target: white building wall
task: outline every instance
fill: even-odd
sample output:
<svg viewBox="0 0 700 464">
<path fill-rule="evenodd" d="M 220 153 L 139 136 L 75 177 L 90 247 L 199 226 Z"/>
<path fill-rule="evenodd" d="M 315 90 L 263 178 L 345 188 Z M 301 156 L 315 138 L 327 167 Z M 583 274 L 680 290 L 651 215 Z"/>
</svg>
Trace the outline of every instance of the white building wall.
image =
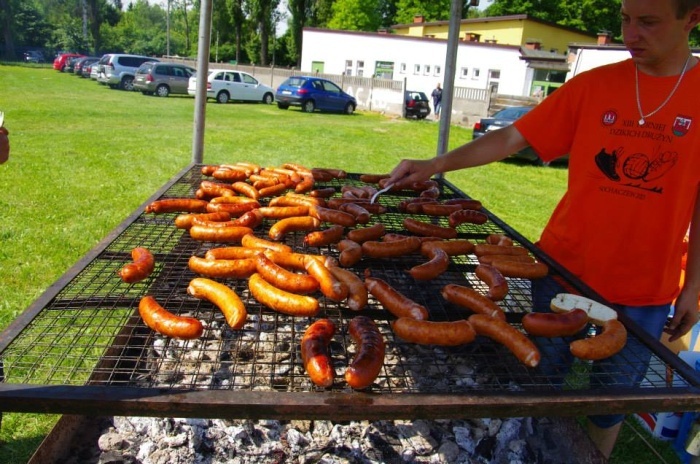
<svg viewBox="0 0 700 464">
<path fill-rule="evenodd" d="M 394 62 L 393 80 L 406 80 L 408 89 L 424 91 L 429 94 L 438 82 L 443 83 L 447 48 L 447 41 L 438 39 L 420 39 L 386 35 L 305 29 L 303 33 L 303 45 L 301 65 L 301 72 L 311 72 L 313 62 L 323 62 L 323 73 L 340 74 L 349 71 L 354 76 L 358 75 L 358 61 L 364 62 L 363 77 L 370 77 L 376 73 L 376 62 Z M 521 55 L 519 47 L 498 45 L 467 43 L 459 44 L 457 57 L 455 86 L 479 89 L 489 89 L 491 71 L 499 71 L 498 93 L 527 96 L 531 81 L 526 62 L 520 59 Z"/>
<path fill-rule="evenodd" d="M 567 75 L 566 80 L 568 80 L 580 73 L 600 66 L 617 62 L 630 58 L 630 54 L 628 50 L 624 48 L 615 49 L 587 48 L 578 49 L 574 60 Z"/>
</svg>

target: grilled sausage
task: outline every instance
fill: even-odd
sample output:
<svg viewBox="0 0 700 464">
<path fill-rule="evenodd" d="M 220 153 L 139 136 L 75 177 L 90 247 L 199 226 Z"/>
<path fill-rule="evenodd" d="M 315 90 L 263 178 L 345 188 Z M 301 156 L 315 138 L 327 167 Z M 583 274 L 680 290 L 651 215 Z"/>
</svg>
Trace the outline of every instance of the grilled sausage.
<svg viewBox="0 0 700 464">
<path fill-rule="evenodd" d="M 260 274 L 254 273 L 249 279 L 248 283 L 250 292 L 257 301 L 275 311 L 292 316 L 304 316 L 308 317 L 315 316 L 319 310 L 319 305 L 318 300 L 310 296 L 302 295 L 297 295 L 280 289 L 265 281 Z"/>
<path fill-rule="evenodd" d="M 233 289 L 221 283 L 205 278 L 196 278 L 191 280 L 187 290 L 190 295 L 196 298 L 208 300 L 219 308 L 223 314 L 229 326 L 234 329 L 241 329 L 245 323 L 247 315 L 246 309 L 242 301 Z"/>
<path fill-rule="evenodd" d="M 344 227 L 339 225 L 335 225 L 331 227 L 320 231 L 313 231 L 307 234 L 304 238 L 304 245 L 309 246 L 318 247 L 328 245 L 339 242 L 342 239 L 344 231 Z"/>
<path fill-rule="evenodd" d="M 616 319 L 610 319 L 604 323 L 602 333 L 594 337 L 580 340 L 573 341 L 570 345 L 571 353 L 578 358 L 588 360 L 598 360 L 605 359 L 617 353 L 623 349 L 627 340 L 627 331 L 622 323 Z"/>
<path fill-rule="evenodd" d="M 412 236 L 407 236 L 406 238 L 389 242 L 369 241 L 362 243 L 362 255 L 374 258 L 392 258 L 402 256 L 418 250 L 421 245 L 421 241 L 418 237 Z"/>
<path fill-rule="evenodd" d="M 449 265 L 449 257 L 445 251 L 438 247 L 428 247 L 426 250 L 426 254 L 429 259 L 429 261 L 413 267 L 407 272 L 416 280 L 430 280 L 434 279 L 446 271 Z"/>
<path fill-rule="evenodd" d="M 429 314 L 426 308 L 412 300 L 393 288 L 385 281 L 381 279 L 372 277 L 365 277 L 365 285 L 367 289 L 382 305 L 385 309 L 397 317 L 408 317 L 420 320 L 428 319 Z"/>
<path fill-rule="evenodd" d="M 354 241 L 348 239 L 342 240 L 336 245 L 339 251 L 339 262 L 342 267 L 351 267 L 361 260 L 363 254 L 361 245 Z"/>
<path fill-rule="evenodd" d="M 200 337 L 203 332 L 203 325 L 197 318 L 178 316 L 168 311 L 159 304 L 152 296 L 148 295 L 141 298 L 138 309 L 141 317 L 146 325 L 153 330 L 163 335 L 174 338 L 181 339 L 194 339 Z"/>
<path fill-rule="evenodd" d="M 485 336 L 508 348 L 523 364 L 529 367 L 537 367 L 541 358 L 541 354 L 535 344 L 526 336 L 509 323 L 501 319 L 490 317 L 483 314 L 475 314 L 470 316 L 468 320 L 472 325 L 477 334 Z"/>
<path fill-rule="evenodd" d="M 321 221 L 315 218 L 308 216 L 304 216 L 300 217 L 293 217 L 281 219 L 271 226 L 269 230 L 269 237 L 273 240 L 280 240 L 288 233 L 295 231 L 309 231 L 317 229 L 320 227 Z"/>
<path fill-rule="evenodd" d="M 191 238 L 202 241 L 231 243 L 232 242 L 240 242 L 243 237 L 248 234 L 252 234 L 253 230 L 247 227 L 236 226 L 226 227 L 210 227 L 197 225 L 193 225 L 189 230 Z"/>
<path fill-rule="evenodd" d="M 155 267 L 155 259 L 151 252 L 147 249 L 142 247 L 136 247 L 131 250 L 131 255 L 133 262 L 125 265 L 119 270 L 119 277 L 126 283 L 135 283 L 146 279 L 153 271 Z"/>
<path fill-rule="evenodd" d="M 386 228 L 384 224 L 380 223 L 377 223 L 371 226 L 352 230 L 347 233 L 347 238 L 360 244 L 361 244 L 367 241 L 373 241 L 377 240 L 383 236 L 386 232 Z"/>
<path fill-rule="evenodd" d="M 488 221 L 488 216 L 484 213 L 480 211 L 468 209 L 461 209 L 450 214 L 448 218 L 449 223 L 450 227 L 455 228 L 464 223 L 471 223 L 481 225 Z"/>
<path fill-rule="evenodd" d="M 193 272 L 206 277 L 224 279 L 228 278 L 239 279 L 246 278 L 256 271 L 256 265 L 254 259 L 250 258 L 234 259 L 206 259 L 195 256 L 191 256 L 188 262 L 188 266 Z"/>
<path fill-rule="evenodd" d="M 475 270 L 475 275 L 489 287 L 487 297 L 494 301 L 499 301 L 503 300 L 509 291 L 508 282 L 498 269 L 492 266 L 485 264 L 478 264 Z"/>
<path fill-rule="evenodd" d="M 317 280 L 308 274 L 300 274 L 289 271 L 271 260 L 265 253 L 260 253 L 254 259 L 257 272 L 268 282 L 276 287 L 289 292 L 297 294 L 305 294 L 314 292 L 319 289 L 319 284 Z"/>
<path fill-rule="evenodd" d="M 420 344 L 427 344 L 445 346 L 455 346 L 470 343 L 475 339 L 476 334 L 471 324 L 466 320 L 433 322 L 433 321 L 418 320 L 407 317 L 400 317 L 391 323 L 394 333 L 400 338 L 408 342 Z"/>
<path fill-rule="evenodd" d="M 156 214 L 177 212 L 204 213 L 208 211 L 207 208 L 209 202 L 203 200 L 187 198 L 172 198 L 168 199 L 156 200 L 150 203 L 145 209 L 145 213 L 154 213 Z"/>
<path fill-rule="evenodd" d="M 577 308 L 573 310 L 565 313 L 529 313 L 522 317 L 522 325 L 525 331 L 534 336 L 549 337 L 557 337 L 572 336 L 580 332 L 588 324 L 588 314 L 584 309 Z"/>
<path fill-rule="evenodd" d="M 443 298 L 452 303 L 468 309 L 475 313 L 483 314 L 492 317 L 504 320 L 506 319 L 504 311 L 498 305 L 488 298 L 475 290 L 471 288 L 454 284 L 449 284 L 444 286 L 441 292 Z"/>
<path fill-rule="evenodd" d="M 448 227 L 444 227 L 428 223 L 411 218 L 404 218 L 403 223 L 404 227 L 409 231 L 417 235 L 426 236 L 439 237 L 445 239 L 452 239 L 457 238 L 457 232 L 454 228 Z"/>
<path fill-rule="evenodd" d="M 382 336 L 373 320 L 365 316 L 357 316 L 350 321 L 348 330 L 351 337 L 357 346 L 356 353 L 345 374 L 345 380 L 353 389 L 363 389 L 371 385 L 378 376 L 384 363 L 385 353 L 385 343 Z"/>
<path fill-rule="evenodd" d="M 363 281 L 354 272 L 335 266 L 329 266 L 328 268 L 335 278 L 347 286 L 348 290 L 347 304 L 350 309 L 354 311 L 359 311 L 366 307 L 368 300 L 368 293 Z"/>
</svg>

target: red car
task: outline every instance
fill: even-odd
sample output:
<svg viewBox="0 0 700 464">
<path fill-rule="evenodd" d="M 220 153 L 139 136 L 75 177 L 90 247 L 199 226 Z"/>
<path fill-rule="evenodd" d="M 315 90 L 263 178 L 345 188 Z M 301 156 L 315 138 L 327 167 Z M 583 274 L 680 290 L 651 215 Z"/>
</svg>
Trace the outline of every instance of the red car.
<svg viewBox="0 0 700 464">
<path fill-rule="evenodd" d="M 53 63 L 53 69 L 63 72 L 66 65 L 68 59 L 72 57 L 83 57 L 84 55 L 76 53 L 65 53 L 58 55 L 55 59 Z"/>
</svg>

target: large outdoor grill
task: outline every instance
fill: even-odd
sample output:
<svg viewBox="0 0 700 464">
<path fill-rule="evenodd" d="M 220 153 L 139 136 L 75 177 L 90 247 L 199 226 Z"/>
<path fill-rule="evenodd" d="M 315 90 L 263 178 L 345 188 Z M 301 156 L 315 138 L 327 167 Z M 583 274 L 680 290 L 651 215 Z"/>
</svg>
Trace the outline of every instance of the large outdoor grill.
<svg viewBox="0 0 700 464">
<path fill-rule="evenodd" d="M 249 316 L 243 330 L 229 330 L 220 311 L 211 303 L 188 296 L 186 289 L 195 274 L 188 268 L 189 257 L 223 245 L 193 240 L 186 231 L 174 227 L 175 214 L 146 214 L 142 206 L 51 287 L 0 335 L 0 353 L 5 381 L 0 384 L 0 411 L 11 411 L 98 415 L 121 415 L 248 418 L 366 419 L 562 416 L 620 412 L 700 410 L 700 380 L 694 371 L 656 340 L 646 336 L 632 323 L 622 318 L 632 338 L 640 339 L 653 356 L 646 378 L 635 388 L 612 385 L 603 389 L 589 386 L 591 373 L 587 362 L 576 362 L 561 389 L 541 369 L 525 367 L 506 348 L 480 336 L 471 344 L 450 348 L 411 344 L 394 337 L 390 324 L 393 318 L 374 298 L 362 313 L 375 320 L 386 341 L 386 362 L 376 382 L 365 391 L 352 391 L 341 375 L 356 350 L 347 332 L 349 321 L 358 314 L 319 295 L 322 308 L 317 317 L 329 317 L 339 327 L 330 347 L 338 377 L 331 389 L 315 387 L 303 369 L 299 341 L 314 318 L 285 316 L 262 306 L 250 296 L 246 280 L 225 280 L 245 301 Z M 426 260 L 418 253 L 395 259 L 364 259 L 352 269 L 362 276 L 367 269 L 430 310 L 430 320 L 455 320 L 467 317 L 469 312 L 444 301 L 439 290 L 449 282 L 484 289 L 474 274 L 476 256 L 452 257 L 449 270 L 433 281 L 417 282 L 405 270 Z M 206 325 L 201 339 L 186 341 L 165 338 L 145 326 L 137 311 L 138 301 L 148 293 L 172 313 L 195 316 Z M 583 295 L 601 299 L 486 209 L 490 221 L 483 225 L 461 224 L 459 236 L 479 244 L 491 233 L 503 233 L 513 238 Z M 146 280 L 136 284 L 122 283 L 116 271 L 130 260 L 130 251 L 136 246 L 147 247 L 156 257 L 156 271 Z M 188 166 L 149 200 L 174 197 L 192 197 L 204 177 L 199 165 Z M 522 316 L 531 310 L 530 280 L 509 278 L 510 294 L 500 304 L 517 327 Z M 407 193 L 382 195 L 380 201 L 389 211 L 371 218 L 385 224 L 389 232 L 405 233 L 397 204 Z M 305 248 L 302 233 L 292 233 L 284 241 L 297 251 L 338 257 L 335 247 Z M 440 178 L 441 199 L 467 196 L 445 180 Z M 319 183 L 319 187 L 363 184 L 356 173 L 345 178 Z M 271 222 L 266 221 L 255 233 L 266 238 Z M 641 362 L 643 352 L 624 361 L 628 365 Z"/>
</svg>

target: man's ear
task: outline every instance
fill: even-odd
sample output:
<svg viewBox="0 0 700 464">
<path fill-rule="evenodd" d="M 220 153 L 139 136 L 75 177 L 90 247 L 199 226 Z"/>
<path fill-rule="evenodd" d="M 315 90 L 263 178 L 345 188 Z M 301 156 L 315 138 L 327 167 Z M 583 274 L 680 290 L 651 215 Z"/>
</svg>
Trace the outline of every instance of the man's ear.
<svg viewBox="0 0 700 464">
<path fill-rule="evenodd" d="M 700 6 L 691 10 L 688 16 L 688 20 L 686 26 L 687 31 L 689 32 L 699 24 L 700 24 Z"/>
</svg>

